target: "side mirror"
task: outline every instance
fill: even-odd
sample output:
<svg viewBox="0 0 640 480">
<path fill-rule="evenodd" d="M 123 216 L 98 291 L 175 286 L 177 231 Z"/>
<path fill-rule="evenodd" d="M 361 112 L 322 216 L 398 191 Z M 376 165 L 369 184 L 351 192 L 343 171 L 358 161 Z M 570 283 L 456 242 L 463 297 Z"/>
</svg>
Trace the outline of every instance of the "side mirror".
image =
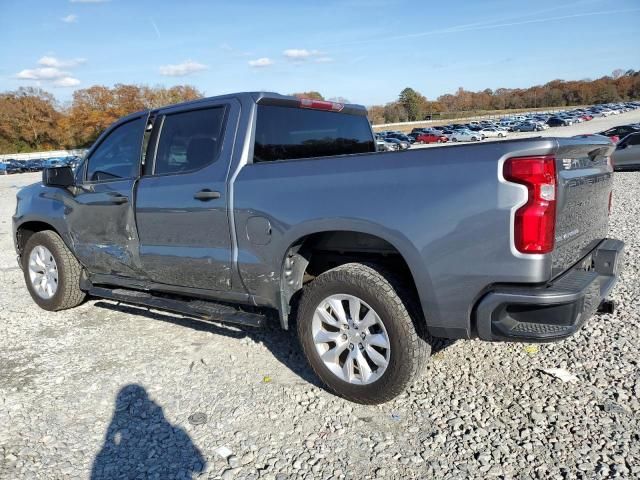
<svg viewBox="0 0 640 480">
<path fill-rule="evenodd" d="M 75 183 L 75 178 L 73 169 L 69 166 L 62 166 L 43 169 L 43 177 L 42 181 L 44 185 L 65 188 L 73 186 Z"/>
</svg>

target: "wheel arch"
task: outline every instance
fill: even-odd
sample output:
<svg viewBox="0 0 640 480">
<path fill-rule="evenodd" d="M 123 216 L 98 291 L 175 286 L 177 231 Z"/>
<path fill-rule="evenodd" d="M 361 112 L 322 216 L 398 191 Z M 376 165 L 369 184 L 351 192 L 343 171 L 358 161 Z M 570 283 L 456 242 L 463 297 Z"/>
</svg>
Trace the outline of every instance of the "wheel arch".
<svg viewBox="0 0 640 480">
<path fill-rule="evenodd" d="M 305 283 L 324 271 L 341 264 L 359 260 L 364 262 L 375 263 L 384 260 L 398 262 L 392 267 L 401 273 L 405 281 L 414 291 L 418 302 L 422 307 L 423 314 L 426 318 L 424 305 L 434 303 L 430 297 L 431 287 L 431 280 L 419 251 L 404 237 L 391 235 L 382 228 L 343 228 L 338 227 L 312 230 L 299 235 L 293 240 L 288 242 L 281 264 L 279 309 L 281 326 L 287 330 L 289 326 L 289 315 Z M 342 258 L 334 265 L 326 259 L 326 255 L 337 254 Z"/>
<path fill-rule="evenodd" d="M 19 255 L 22 255 L 22 253 L 26 244 L 33 234 L 43 231 L 49 230 L 55 233 L 65 241 L 64 236 L 56 229 L 54 225 L 48 222 L 40 220 L 35 220 L 27 220 L 17 225 L 15 235 L 15 244 Z"/>
</svg>

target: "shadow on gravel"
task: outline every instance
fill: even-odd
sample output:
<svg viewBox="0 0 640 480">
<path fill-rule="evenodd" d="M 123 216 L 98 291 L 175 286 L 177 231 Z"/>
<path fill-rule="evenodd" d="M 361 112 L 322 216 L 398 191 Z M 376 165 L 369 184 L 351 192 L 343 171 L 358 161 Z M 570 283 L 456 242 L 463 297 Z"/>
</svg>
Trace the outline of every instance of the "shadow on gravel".
<svg viewBox="0 0 640 480">
<path fill-rule="evenodd" d="M 113 417 L 107 430 L 103 447 L 94 460 L 90 480 L 100 480 L 146 478 L 192 479 L 192 474 L 202 473 L 205 469 L 206 461 L 187 433 L 182 428 L 172 425 L 166 420 L 162 408 L 149 398 L 145 389 L 139 385 L 131 384 L 122 388 L 117 396 Z"/>
<path fill-rule="evenodd" d="M 204 331 L 237 339 L 248 337 L 254 342 L 261 343 L 273 354 L 276 359 L 304 381 L 324 390 L 325 389 L 308 365 L 299 345 L 294 329 L 282 330 L 275 320 L 271 319 L 264 328 L 255 328 L 215 323 L 193 318 L 174 316 L 157 311 L 124 304 L 118 304 L 102 301 L 97 301 L 94 306 L 115 311 L 137 315 L 194 329 L 200 331 Z"/>
</svg>

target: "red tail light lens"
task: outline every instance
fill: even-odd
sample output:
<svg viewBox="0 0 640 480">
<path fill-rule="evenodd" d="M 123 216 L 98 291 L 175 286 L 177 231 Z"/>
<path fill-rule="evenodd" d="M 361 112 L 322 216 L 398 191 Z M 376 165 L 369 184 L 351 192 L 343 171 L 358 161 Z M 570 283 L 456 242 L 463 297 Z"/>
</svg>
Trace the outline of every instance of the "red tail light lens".
<svg viewBox="0 0 640 480">
<path fill-rule="evenodd" d="M 300 108 L 311 108 L 315 110 L 327 110 L 331 112 L 340 112 L 344 107 L 343 103 L 329 102 L 325 100 L 314 100 L 311 98 L 300 98 Z"/>
<path fill-rule="evenodd" d="M 528 202 L 515 212 L 514 239 L 516 249 L 522 253 L 535 253 L 539 254 L 551 252 L 554 248 L 556 212 L 556 192 L 557 186 L 555 156 L 539 156 L 535 157 L 522 157 L 508 159 L 504 165 L 504 177 L 508 181 L 524 185 L 528 190 Z"/>
<path fill-rule="evenodd" d="M 339 112 L 343 110 L 344 106 L 343 104 L 334 102 L 319 100 L 305 98 L 301 98 L 299 104 L 301 108 L 306 108 L 319 110 L 332 111 Z"/>
</svg>

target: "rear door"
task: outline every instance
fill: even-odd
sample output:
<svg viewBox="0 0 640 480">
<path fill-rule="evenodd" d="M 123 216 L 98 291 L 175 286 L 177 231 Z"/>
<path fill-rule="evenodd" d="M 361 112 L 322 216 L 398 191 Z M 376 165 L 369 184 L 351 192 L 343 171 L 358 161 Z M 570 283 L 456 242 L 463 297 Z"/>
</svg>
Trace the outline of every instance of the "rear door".
<svg viewBox="0 0 640 480">
<path fill-rule="evenodd" d="M 67 213 L 67 220 L 74 244 L 74 252 L 80 261 L 84 265 L 93 273 L 132 277 L 140 277 L 140 272 L 137 262 L 137 238 L 133 208 L 133 189 L 139 173 L 142 141 L 147 117 L 146 113 L 127 120 L 112 128 L 91 151 L 82 171 L 78 173 L 75 187 L 74 204 L 69 206 Z"/>
<path fill-rule="evenodd" d="M 610 142 L 595 143 L 593 140 L 572 138 L 568 139 L 558 138 L 559 147 L 556 156 L 556 164 L 559 188 L 557 202 L 555 247 L 552 255 L 554 276 L 559 274 L 574 264 L 588 253 L 607 235 L 609 215 L 609 205 L 613 182 L 613 170 L 609 156 L 613 150 Z"/>
<path fill-rule="evenodd" d="M 228 290 L 231 286 L 231 242 L 227 209 L 229 201 L 226 181 L 240 106 L 235 99 L 209 103 L 205 106 L 185 106 L 166 109 L 157 113 L 145 160 L 145 171 L 138 185 L 136 200 L 136 214 L 140 245 L 139 249 L 140 261 L 150 279 L 159 283 L 176 286 L 212 290 Z"/>
</svg>

